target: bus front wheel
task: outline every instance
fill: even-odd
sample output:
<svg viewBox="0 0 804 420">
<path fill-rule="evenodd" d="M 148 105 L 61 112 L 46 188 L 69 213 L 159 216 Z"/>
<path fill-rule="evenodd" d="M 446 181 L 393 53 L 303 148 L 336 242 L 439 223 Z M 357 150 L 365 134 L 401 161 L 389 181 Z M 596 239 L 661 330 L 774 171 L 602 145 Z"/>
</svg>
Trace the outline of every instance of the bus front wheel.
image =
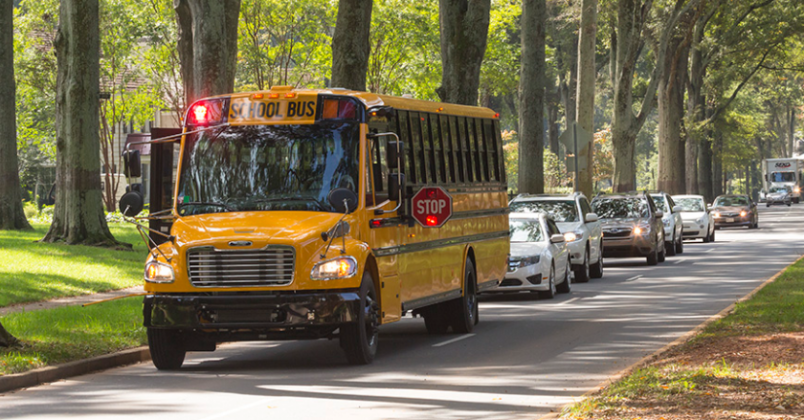
<svg viewBox="0 0 804 420">
<path fill-rule="evenodd" d="M 356 322 L 340 327 L 340 345 L 344 350 L 350 364 L 357 365 L 371 364 L 377 352 L 379 335 L 379 322 L 378 307 L 374 282 L 367 269 L 361 281 L 360 292 L 360 305 Z"/>
<path fill-rule="evenodd" d="M 147 328 L 147 335 L 150 353 L 153 363 L 158 370 L 175 370 L 180 368 L 186 356 L 186 350 L 179 331 L 168 329 L 163 329 Z"/>
</svg>

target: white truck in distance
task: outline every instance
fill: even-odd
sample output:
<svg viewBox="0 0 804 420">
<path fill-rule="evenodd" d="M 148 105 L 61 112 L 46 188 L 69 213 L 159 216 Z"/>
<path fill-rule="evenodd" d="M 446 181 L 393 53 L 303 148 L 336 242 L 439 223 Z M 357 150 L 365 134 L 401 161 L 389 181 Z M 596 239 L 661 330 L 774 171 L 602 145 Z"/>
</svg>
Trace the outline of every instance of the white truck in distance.
<svg viewBox="0 0 804 420">
<path fill-rule="evenodd" d="M 793 203 L 799 203 L 801 199 L 802 177 L 804 170 L 804 161 L 800 157 L 784 158 L 766 159 L 762 162 L 763 182 L 762 199 L 772 187 L 779 186 L 784 186 L 789 187 L 792 193 L 791 195 Z"/>
</svg>

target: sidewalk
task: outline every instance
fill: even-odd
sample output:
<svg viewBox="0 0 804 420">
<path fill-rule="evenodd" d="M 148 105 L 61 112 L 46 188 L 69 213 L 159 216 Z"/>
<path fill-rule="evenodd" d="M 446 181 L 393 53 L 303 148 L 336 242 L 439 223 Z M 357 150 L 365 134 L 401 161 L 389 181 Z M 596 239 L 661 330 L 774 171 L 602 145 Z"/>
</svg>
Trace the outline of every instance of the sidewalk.
<svg viewBox="0 0 804 420">
<path fill-rule="evenodd" d="M 0 308 L 0 317 L 4 316 L 11 313 L 24 312 L 28 312 L 65 306 L 80 305 L 133 294 L 145 293 L 142 285 L 133 287 L 107 292 L 69 297 L 59 298 L 51 300 L 12 305 Z"/>
</svg>

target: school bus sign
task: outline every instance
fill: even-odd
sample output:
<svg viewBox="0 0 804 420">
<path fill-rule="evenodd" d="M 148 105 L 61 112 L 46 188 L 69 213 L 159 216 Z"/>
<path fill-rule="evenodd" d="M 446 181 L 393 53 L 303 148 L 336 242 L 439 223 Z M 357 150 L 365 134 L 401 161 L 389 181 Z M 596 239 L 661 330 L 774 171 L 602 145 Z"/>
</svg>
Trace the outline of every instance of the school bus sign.
<svg viewBox="0 0 804 420">
<path fill-rule="evenodd" d="M 413 197 L 411 202 L 412 208 L 412 216 L 418 223 L 424 227 L 441 227 L 452 215 L 452 198 L 442 187 L 423 187 Z"/>
</svg>

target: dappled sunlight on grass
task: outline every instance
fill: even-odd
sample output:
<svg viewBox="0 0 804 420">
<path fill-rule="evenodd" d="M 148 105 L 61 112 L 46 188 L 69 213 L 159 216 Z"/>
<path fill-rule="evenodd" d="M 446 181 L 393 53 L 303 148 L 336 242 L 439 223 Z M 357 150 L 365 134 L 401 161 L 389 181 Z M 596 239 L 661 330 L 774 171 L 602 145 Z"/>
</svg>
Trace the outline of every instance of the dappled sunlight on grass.
<svg viewBox="0 0 804 420">
<path fill-rule="evenodd" d="M 49 226 L 41 224 L 33 224 L 34 230 L 25 232 L 9 231 L 0 231 L 0 306 L 99 292 L 136 286 L 142 283 L 142 272 L 147 249 L 133 226 L 127 225 L 110 225 L 110 229 L 117 239 L 134 245 L 133 251 L 125 251 L 77 245 L 73 246 L 35 242 L 43 237 Z"/>
</svg>

